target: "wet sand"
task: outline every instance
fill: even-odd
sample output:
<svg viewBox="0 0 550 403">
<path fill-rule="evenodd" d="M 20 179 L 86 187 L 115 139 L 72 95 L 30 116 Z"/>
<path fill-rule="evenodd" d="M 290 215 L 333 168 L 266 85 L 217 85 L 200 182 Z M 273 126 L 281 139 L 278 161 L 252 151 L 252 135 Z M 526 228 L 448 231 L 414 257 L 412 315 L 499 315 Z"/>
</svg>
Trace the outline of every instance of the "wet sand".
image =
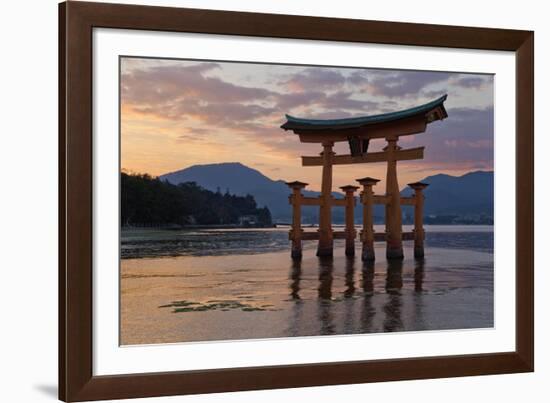
<svg viewBox="0 0 550 403">
<path fill-rule="evenodd" d="M 121 345 L 242 339 L 406 331 L 479 328 L 493 327 L 493 254 L 481 251 L 428 247 L 424 261 L 413 260 L 411 247 L 405 247 L 405 260 L 391 263 L 384 259 L 384 244 L 377 246 L 377 262 L 365 265 L 358 256 L 351 259 L 345 257 L 342 249 L 335 249 L 334 259 L 318 259 L 313 248 L 306 249 L 301 262 L 292 262 L 288 251 L 249 255 L 197 256 L 127 259 L 121 261 Z"/>
</svg>

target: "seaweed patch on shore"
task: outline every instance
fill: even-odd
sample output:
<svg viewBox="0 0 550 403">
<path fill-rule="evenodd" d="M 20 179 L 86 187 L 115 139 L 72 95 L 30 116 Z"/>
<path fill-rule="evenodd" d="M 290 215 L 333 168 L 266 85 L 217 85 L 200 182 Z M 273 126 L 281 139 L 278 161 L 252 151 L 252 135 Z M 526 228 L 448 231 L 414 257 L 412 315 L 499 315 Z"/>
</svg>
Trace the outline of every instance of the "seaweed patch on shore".
<svg viewBox="0 0 550 403">
<path fill-rule="evenodd" d="M 245 312 L 262 311 L 277 311 L 273 307 L 273 305 L 267 304 L 256 306 L 249 304 L 244 304 L 238 301 L 232 300 L 209 300 L 204 303 L 184 300 L 179 301 L 174 301 L 169 304 L 159 306 L 159 308 L 174 308 L 172 312 L 174 313 L 189 312 L 214 311 L 215 310 L 226 311 L 238 309 Z"/>
</svg>

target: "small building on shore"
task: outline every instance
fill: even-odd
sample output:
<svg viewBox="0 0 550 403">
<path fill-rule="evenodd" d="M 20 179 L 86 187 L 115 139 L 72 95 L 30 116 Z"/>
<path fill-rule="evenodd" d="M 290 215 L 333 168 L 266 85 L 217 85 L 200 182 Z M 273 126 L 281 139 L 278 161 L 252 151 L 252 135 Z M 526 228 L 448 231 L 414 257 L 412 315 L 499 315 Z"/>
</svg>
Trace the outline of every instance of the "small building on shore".
<svg viewBox="0 0 550 403">
<path fill-rule="evenodd" d="M 258 226 L 259 222 L 258 216 L 256 215 L 243 215 L 239 217 L 239 225 L 242 227 L 251 227 Z"/>
</svg>

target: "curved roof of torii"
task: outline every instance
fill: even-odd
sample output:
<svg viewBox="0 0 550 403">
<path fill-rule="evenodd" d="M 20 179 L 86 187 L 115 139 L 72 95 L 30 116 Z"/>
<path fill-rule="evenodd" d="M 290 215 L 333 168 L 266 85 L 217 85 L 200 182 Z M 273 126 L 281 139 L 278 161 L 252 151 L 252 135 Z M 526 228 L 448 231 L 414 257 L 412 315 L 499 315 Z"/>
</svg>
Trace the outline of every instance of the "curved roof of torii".
<svg viewBox="0 0 550 403">
<path fill-rule="evenodd" d="M 311 119 L 299 118 L 286 114 L 287 121 L 280 128 L 287 130 L 332 130 L 351 129 L 376 124 L 393 122 L 423 114 L 427 116 L 436 109 L 440 109 L 442 115 L 437 115 L 431 120 L 438 120 L 448 117 L 443 104 L 447 97 L 447 93 L 437 99 L 422 105 L 399 111 L 375 115 L 338 119 Z"/>
</svg>

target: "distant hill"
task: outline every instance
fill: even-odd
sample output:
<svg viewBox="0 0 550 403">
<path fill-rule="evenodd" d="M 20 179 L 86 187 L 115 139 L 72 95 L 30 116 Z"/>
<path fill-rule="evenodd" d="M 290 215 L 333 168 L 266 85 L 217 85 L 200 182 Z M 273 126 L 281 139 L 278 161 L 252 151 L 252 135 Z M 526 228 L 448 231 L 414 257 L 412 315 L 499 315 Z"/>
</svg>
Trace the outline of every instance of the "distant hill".
<svg viewBox="0 0 550 403">
<path fill-rule="evenodd" d="M 494 175 L 492 171 L 477 171 L 458 176 L 454 176 L 443 174 L 439 174 L 427 177 L 420 181 L 431 185 L 425 189 L 425 215 L 485 215 L 493 217 L 494 191 Z M 407 187 L 400 192 L 404 196 L 410 196 L 413 191 Z"/>
<path fill-rule="evenodd" d="M 195 182 L 203 188 L 216 192 L 244 195 L 249 194 L 254 197 L 259 207 L 268 206 L 274 222 L 289 222 L 291 215 L 291 208 L 288 202 L 289 190 L 284 180 L 272 180 L 257 170 L 248 167 L 240 163 L 220 163 L 218 164 L 196 165 L 177 171 L 163 175 L 159 178 L 174 184 L 186 182 Z M 483 214 L 493 217 L 493 172 L 476 171 L 457 177 L 444 174 L 440 174 L 428 177 L 420 181 L 431 184 L 425 191 L 426 198 L 425 215 L 478 215 Z M 303 219 L 305 223 L 317 223 L 318 207 L 305 207 L 303 213 Z M 333 210 L 333 222 L 343 222 L 343 209 L 338 208 Z M 383 215 L 383 206 L 376 206 L 374 213 L 376 222 L 381 222 Z M 412 191 L 406 186 L 400 194 L 408 197 Z M 306 196 L 318 196 L 319 192 L 305 191 Z M 356 222 L 360 221 L 360 209 L 356 208 Z M 333 192 L 334 197 L 342 197 L 341 193 Z"/>
<path fill-rule="evenodd" d="M 289 189 L 284 180 L 272 180 L 257 170 L 248 167 L 240 163 L 225 163 L 202 165 L 196 165 L 177 171 L 160 176 L 160 179 L 175 184 L 186 182 L 195 182 L 204 188 L 215 192 L 219 191 L 223 193 L 227 191 L 232 194 L 239 195 L 253 195 L 259 207 L 268 206 L 274 221 L 289 221 L 291 216 L 291 208 L 288 201 Z M 312 207 L 304 209 L 304 222 L 316 222 L 318 213 L 316 208 Z M 309 196 L 318 196 L 320 193 L 306 191 L 305 194 Z"/>
</svg>

